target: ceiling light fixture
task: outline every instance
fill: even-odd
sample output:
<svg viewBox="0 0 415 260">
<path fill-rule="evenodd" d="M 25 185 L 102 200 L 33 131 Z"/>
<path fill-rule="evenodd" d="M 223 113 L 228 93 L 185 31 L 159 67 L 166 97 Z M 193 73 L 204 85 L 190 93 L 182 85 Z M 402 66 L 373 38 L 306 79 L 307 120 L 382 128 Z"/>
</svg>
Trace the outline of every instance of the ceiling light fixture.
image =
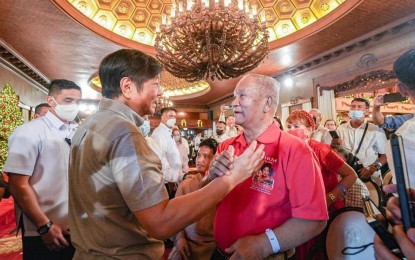
<svg viewBox="0 0 415 260">
<path fill-rule="evenodd" d="M 157 52 L 156 56 L 169 72 L 175 76 L 191 82 L 203 79 L 219 80 L 235 78 L 255 68 L 268 55 L 268 33 L 265 20 L 265 13 L 262 11 L 258 22 L 257 5 L 252 5 L 250 10 L 247 0 L 178 0 L 178 7 L 175 1 L 172 2 L 170 17 L 162 15 L 162 24 L 156 26 L 157 35 L 155 41 L 155 45 Z"/>
</svg>

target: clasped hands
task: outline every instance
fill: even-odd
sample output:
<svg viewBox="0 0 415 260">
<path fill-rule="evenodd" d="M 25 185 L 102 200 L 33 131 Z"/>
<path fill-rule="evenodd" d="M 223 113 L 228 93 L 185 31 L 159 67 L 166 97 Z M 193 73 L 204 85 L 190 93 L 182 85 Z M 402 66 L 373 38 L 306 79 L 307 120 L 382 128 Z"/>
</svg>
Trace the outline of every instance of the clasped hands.
<svg viewBox="0 0 415 260">
<path fill-rule="evenodd" d="M 215 156 L 210 165 L 208 179 L 211 181 L 218 177 L 225 176 L 236 175 L 235 178 L 238 183 L 239 183 L 248 178 L 262 166 L 264 155 L 265 157 L 264 149 L 264 145 L 260 144 L 257 148 L 257 142 L 253 141 L 245 151 L 239 156 L 235 155 L 234 146 L 229 146 L 227 150 L 225 150 L 221 153 Z"/>
</svg>

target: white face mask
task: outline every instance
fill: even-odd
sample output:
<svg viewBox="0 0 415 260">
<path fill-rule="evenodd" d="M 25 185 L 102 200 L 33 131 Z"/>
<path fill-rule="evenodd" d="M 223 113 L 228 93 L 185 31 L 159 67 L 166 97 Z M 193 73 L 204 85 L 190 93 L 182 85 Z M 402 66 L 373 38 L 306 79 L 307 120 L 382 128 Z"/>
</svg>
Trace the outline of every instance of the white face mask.
<svg viewBox="0 0 415 260">
<path fill-rule="evenodd" d="M 172 119 L 168 119 L 166 123 L 166 125 L 170 128 L 172 128 L 176 123 L 176 119 L 174 118 Z"/>
<path fill-rule="evenodd" d="M 350 110 L 348 115 L 349 115 L 350 118 L 354 120 L 356 120 L 360 119 L 364 117 L 364 111 L 356 110 Z"/>
<path fill-rule="evenodd" d="M 66 121 L 73 121 L 79 112 L 79 109 L 77 104 L 59 105 L 53 97 L 52 98 L 55 103 L 56 103 L 56 107 L 54 109 L 59 118 Z"/>
<path fill-rule="evenodd" d="M 140 129 L 143 135 L 146 136 L 150 133 L 151 129 L 150 122 L 146 120 L 145 120 L 141 126 L 140 125 Z"/>
<path fill-rule="evenodd" d="M 174 142 L 179 142 L 180 140 L 180 136 L 173 136 L 173 139 L 176 141 Z"/>
</svg>

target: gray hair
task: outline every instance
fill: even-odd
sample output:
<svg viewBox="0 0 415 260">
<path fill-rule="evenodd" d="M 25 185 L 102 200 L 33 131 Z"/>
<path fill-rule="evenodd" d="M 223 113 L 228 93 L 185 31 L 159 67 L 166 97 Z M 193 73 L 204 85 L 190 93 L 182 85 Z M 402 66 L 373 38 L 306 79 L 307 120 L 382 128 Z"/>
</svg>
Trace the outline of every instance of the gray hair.
<svg viewBox="0 0 415 260">
<path fill-rule="evenodd" d="M 273 106 L 276 111 L 279 103 L 279 96 L 280 86 L 279 82 L 275 79 L 271 77 L 265 75 L 255 74 L 248 74 L 243 77 L 240 81 L 240 82 L 246 79 L 253 79 L 255 86 L 256 91 L 263 96 L 263 95 L 272 97 L 274 101 Z"/>
</svg>

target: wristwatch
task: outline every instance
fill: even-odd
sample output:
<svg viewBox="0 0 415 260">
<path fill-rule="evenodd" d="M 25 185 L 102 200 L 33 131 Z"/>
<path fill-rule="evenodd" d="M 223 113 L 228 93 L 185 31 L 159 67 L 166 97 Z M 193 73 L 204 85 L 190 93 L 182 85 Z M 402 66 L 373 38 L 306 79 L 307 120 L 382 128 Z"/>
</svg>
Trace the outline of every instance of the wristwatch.
<svg viewBox="0 0 415 260">
<path fill-rule="evenodd" d="M 50 221 L 49 222 L 41 226 L 37 229 L 37 232 L 41 235 L 46 234 L 50 229 L 53 223 L 54 222 Z"/>
<path fill-rule="evenodd" d="M 377 169 L 375 170 L 379 170 L 383 165 L 379 162 L 374 162 L 372 165 Z"/>
</svg>

